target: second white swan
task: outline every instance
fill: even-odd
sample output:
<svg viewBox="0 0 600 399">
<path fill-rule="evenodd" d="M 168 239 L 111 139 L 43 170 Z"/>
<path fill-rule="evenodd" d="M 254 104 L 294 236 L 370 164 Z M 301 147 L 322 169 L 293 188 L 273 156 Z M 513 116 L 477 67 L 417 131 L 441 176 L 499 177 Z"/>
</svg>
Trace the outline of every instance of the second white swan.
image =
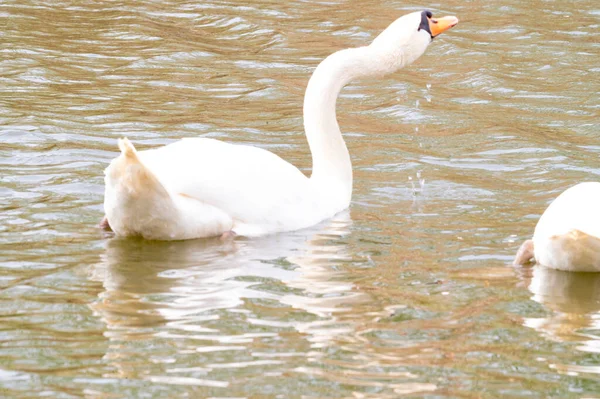
<svg viewBox="0 0 600 399">
<path fill-rule="evenodd" d="M 310 227 L 349 207 L 352 190 L 352 164 L 336 118 L 336 100 L 341 89 L 351 81 L 358 78 L 388 74 L 410 64 L 422 55 L 434 37 L 457 24 L 456 16 L 434 19 L 430 11 L 409 13 L 396 20 L 368 46 L 339 51 L 326 58 L 315 70 L 306 89 L 303 112 L 305 131 L 312 155 L 312 176 L 308 178 L 294 166 L 272 153 L 256 147 L 231 144 L 204 138 L 184 139 L 160 148 L 138 152 L 126 138 L 119 140 L 120 156 L 113 160 L 105 171 L 105 222 L 117 235 L 126 236 L 134 235 L 157 240 L 176 240 L 216 236 L 232 233 L 247 236 L 255 236 Z"/>
<path fill-rule="evenodd" d="M 534 230 L 533 238 L 524 242 L 518 251 L 513 263 L 518 266 L 529 262 L 532 258 L 540 265 L 559 270 L 581 272 L 600 272 L 600 182 L 586 182 L 572 186 L 559 195 L 548 207 L 541 216 Z"/>
</svg>

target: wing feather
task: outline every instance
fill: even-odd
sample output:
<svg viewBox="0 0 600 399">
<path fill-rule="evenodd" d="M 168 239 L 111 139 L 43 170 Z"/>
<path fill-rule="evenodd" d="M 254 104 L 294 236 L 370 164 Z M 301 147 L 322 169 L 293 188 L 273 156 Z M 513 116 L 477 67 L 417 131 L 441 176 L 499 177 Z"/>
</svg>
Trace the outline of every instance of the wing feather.
<svg viewBox="0 0 600 399">
<path fill-rule="evenodd" d="M 319 204 L 307 177 L 298 169 L 275 154 L 257 147 L 225 143 L 217 140 L 201 138 L 181 140 L 161 148 L 139 152 L 139 156 L 147 166 L 169 190 L 198 200 L 217 207 L 230 215 L 233 219 L 246 224 L 270 224 L 285 223 L 289 226 L 291 221 L 301 224 L 309 222 L 301 219 L 305 207 L 313 210 L 309 214 L 317 216 L 314 209 Z"/>
</svg>

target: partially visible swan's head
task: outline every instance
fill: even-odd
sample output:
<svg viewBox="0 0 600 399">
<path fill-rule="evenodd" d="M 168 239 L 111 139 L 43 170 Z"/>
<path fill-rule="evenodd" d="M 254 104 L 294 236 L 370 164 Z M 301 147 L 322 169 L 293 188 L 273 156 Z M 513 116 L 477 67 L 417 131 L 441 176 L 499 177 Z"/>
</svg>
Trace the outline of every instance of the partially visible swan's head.
<svg viewBox="0 0 600 399">
<path fill-rule="evenodd" d="M 421 56 L 435 37 L 454 26 L 458 23 L 458 19 L 453 16 L 449 16 L 438 18 L 433 17 L 432 12 L 426 10 L 422 11 L 410 13 L 399 18 L 395 21 L 376 38 L 372 43 L 370 47 L 377 52 L 379 56 L 389 64 L 389 69 L 395 70 L 405 66 L 411 63 Z"/>
</svg>

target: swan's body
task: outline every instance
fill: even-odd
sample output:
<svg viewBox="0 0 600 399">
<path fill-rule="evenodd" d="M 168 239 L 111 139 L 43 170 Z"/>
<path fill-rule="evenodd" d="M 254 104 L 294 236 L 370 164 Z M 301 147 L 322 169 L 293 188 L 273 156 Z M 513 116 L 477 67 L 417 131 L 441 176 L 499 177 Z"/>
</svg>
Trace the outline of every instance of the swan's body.
<svg viewBox="0 0 600 399">
<path fill-rule="evenodd" d="M 600 182 L 589 182 L 578 184 L 566 190 L 555 199 L 545 211 L 538 222 L 532 239 L 525 242 L 519 251 L 515 260 L 515 264 L 521 264 L 533 257 L 538 264 L 555 269 L 570 271 L 593 272 L 600 272 Z"/>
<path fill-rule="evenodd" d="M 107 180 L 113 181 L 111 173 L 114 169 L 117 174 L 114 180 L 125 181 L 119 171 L 126 169 L 132 183 L 106 186 L 105 208 L 111 228 L 120 235 L 141 235 L 149 239 L 181 239 L 216 236 L 231 231 L 243 236 L 253 236 L 311 226 L 344 209 L 350 198 L 343 186 L 330 191 L 325 187 L 319 187 L 292 165 L 270 152 L 256 147 L 229 144 L 214 139 L 190 138 L 153 150 L 137 152 L 125 138 L 120 142 L 124 155 L 115 160 L 107 172 Z M 197 173 L 206 170 L 210 173 Z"/>
<path fill-rule="evenodd" d="M 199 138 L 185 139 L 157 149 L 137 152 L 127 139 L 119 140 L 121 155 L 113 160 L 105 172 L 105 210 L 108 223 L 117 235 L 140 235 L 149 239 L 173 240 L 215 236 L 230 232 L 247 236 L 254 236 L 309 227 L 336 214 L 349 206 L 352 189 L 352 164 L 336 119 L 336 100 L 341 89 L 349 82 L 360 77 L 379 76 L 392 72 L 411 63 L 422 55 L 434 36 L 455 25 L 459 21 L 451 16 L 434 21 L 428 11 L 404 15 L 393 23 L 368 46 L 339 51 L 326 58 L 316 69 L 307 87 L 304 104 L 304 127 L 312 155 L 313 167 L 312 176 L 308 178 L 294 166 L 268 151 L 250 146 L 229 144 L 215 140 Z"/>
</svg>

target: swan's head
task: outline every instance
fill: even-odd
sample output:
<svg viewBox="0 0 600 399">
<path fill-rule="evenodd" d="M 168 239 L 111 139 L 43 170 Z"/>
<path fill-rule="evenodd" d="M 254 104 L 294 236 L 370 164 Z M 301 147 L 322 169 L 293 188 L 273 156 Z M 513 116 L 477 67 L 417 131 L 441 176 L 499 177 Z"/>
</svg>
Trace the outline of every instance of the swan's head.
<svg viewBox="0 0 600 399">
<path fill-rule="evenodd" d="M 435 37 L 454 26 L 458 23 L 458 19 L 453 16 L 449 16 L 438 18 L 434 18 L 432 12 L 425 10 L 426 11 L 415 12 L 402 16 L 395 21 L 376 38 L 370 46 L 376 53 L 386 70 L 385 72 L 391 72 L 408 65 L 413 62 L 421 56 Z"/>
</svg>

